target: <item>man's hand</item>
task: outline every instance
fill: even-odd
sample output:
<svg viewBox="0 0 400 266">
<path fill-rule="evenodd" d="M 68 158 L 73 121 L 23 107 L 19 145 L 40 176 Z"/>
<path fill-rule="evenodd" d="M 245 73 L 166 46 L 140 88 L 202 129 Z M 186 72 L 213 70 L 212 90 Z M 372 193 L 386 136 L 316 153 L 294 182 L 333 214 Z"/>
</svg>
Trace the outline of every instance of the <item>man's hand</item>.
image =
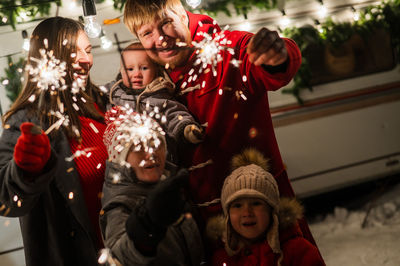
<svg viewBox="0 0 400 266">
<path fill-rule="evenodd" d="M 249 61 L 255 65 L 264 65 L 275 66 L 283 64 L 287 60 L 288 56 L 285 41 L 278 35 L 277 31 L 271 31 L 266 28 L 262 28 L 253 36 L 247 48 L 247 52 L 249 55 Z"/>
</svg>

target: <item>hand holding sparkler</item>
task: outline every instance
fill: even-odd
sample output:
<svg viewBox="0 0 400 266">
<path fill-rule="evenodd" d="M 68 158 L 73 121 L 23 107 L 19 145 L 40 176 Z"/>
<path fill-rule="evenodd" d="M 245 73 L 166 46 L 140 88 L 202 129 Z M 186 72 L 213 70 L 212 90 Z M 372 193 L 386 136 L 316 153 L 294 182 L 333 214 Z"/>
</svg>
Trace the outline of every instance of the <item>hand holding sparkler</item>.
<svg viewBox="0 0 400 266">
<path fill-rule="evenodd" d="M 14 149 L 14 160 L 17 166 L 28 172 L 34 173 L 38 173 L 42 170 L 49 159 L 51 152 L 50 143 L 48 137 L 41 128 L 34 124 L 29 122 L 23 122 L 20 127 L 22 134 L 18 139 Z"/>
<path fill-rule="evenodd" d="M 185 127 L 184 132 L 185 139 L 191 143 L 196 144 L 197 144 L 203 141 L 205 137 L 204 131 L 201 127 L 200 129 L 196 124 L 190 124 Z"/>
<path fill-rule="evenodd" d="M 286 62 L 288 58 L 285 41 L 280 37 L 276 31 L 271 31 L 266 28 L 261 28 L 252 38 L 247 48 L 247 52 L 249 55 L 249 61 L 255 65 L 260 66 L 258 65 L 276 66 L 280 65 Z"/>
<path fill-rule="evenodd" d="M 153 190 L 149 194 L 144 203 L 131 213 L 126 223 L 126 228 L 128 236 L 132 239 L 138 248 L 144 247 L 148 250 L 154 250 L 158 244 L 164 237 L 168 226 L 175 222 L 183 214 L 185 201 L 181 192 L 181 188 L 188 179 L 188 170 L 184 169 L 180 169 L 176 175 L 159 182 Z"/>
</svg>

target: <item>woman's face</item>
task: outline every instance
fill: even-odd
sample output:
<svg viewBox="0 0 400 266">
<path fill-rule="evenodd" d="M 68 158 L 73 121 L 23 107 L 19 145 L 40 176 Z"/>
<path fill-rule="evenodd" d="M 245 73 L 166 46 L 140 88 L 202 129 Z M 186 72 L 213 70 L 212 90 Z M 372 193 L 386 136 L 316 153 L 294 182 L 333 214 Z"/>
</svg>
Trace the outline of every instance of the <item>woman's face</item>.
<svg viewBox="0 0 400 266">
<path fill-rule="evenodd" d="M 77 49 L 75 57 L 75 60 L 73 64 L 74 73 L 73 74 L 74 80 L 80 81 L 83 86 L 85 86 L 87 82 L 90 70 L 93 64 L 92 47 L 88 38 L 84 31 L 79 31 L 76 45 Z"/>
<path fill-rule="evenodd" d="M 239 198 L 231 203 L 229 209 L 229 216 L 231 224 L 233 228 L 238 234 L 247 239 L 251 241 L 256 240 L 264 234 L 268 228 L 270 224 L 271 220 L 271 207 L 264 201 L 260 199 L 256 198 Z"/>
<path fill-rule="evenodd" d="M 164 170 L 166 158 L 166 148 L 163 143 L 156 149 L 155 149 L 153 153 L 149 153 L 142 150 L 136 151 L 131 150 L 128 154 L 126 161 L 130 164 L 134 171 L 137 177 L 141 181 L 151 183 L 157 182 L 159 181 Z"/>
</svg>

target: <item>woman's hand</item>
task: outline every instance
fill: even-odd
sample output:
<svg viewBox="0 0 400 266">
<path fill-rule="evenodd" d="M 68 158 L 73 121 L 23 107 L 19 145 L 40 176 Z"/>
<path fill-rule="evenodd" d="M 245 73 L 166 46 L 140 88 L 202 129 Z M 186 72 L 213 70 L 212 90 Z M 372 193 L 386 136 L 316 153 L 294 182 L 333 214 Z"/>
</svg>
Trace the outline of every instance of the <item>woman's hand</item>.
<svg viewBox="0 0 400 266">
<path fill-rule="evenodd" d="M 28 122 L 23 122 L 20 127 L 22 135 L 18 139 L 14 149 L 14 159 L 17 166 L 28 172 L 37 173 L 41 171 L 44 167 L 50 157 L 51 152 L 50 143 L 47 135 L 37 126 L 32 123 Z"/>
</svg>

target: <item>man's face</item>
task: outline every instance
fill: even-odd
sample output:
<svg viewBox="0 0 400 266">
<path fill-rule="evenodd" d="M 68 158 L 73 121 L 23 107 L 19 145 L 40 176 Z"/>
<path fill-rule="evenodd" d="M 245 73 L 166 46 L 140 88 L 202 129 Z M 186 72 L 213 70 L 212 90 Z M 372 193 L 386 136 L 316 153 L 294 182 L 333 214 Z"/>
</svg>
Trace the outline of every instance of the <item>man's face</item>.
<svg viewBox="0 0 400 266">
<path fill-rule="evenodd" d="M 180 66 L 187 60 L 190 54 L 190 50 L 186 49 L 178 50 L 177 42 L 183 42 L 190 46 L 191 41 L 191 37 L 187 22 L 186 14 L 179 16 L 170 11 L 166 11 L 165 15 L 161 18 L 157 16 L 152 23 L 146 24 L 140 27 L 137 31 L 138 37 L 144 48 L 151 49 L 158 49 L 156 50 L 147 50 L 148 56 L 161 65 L 169 64 L 171 66 Z"/>
</svg>

